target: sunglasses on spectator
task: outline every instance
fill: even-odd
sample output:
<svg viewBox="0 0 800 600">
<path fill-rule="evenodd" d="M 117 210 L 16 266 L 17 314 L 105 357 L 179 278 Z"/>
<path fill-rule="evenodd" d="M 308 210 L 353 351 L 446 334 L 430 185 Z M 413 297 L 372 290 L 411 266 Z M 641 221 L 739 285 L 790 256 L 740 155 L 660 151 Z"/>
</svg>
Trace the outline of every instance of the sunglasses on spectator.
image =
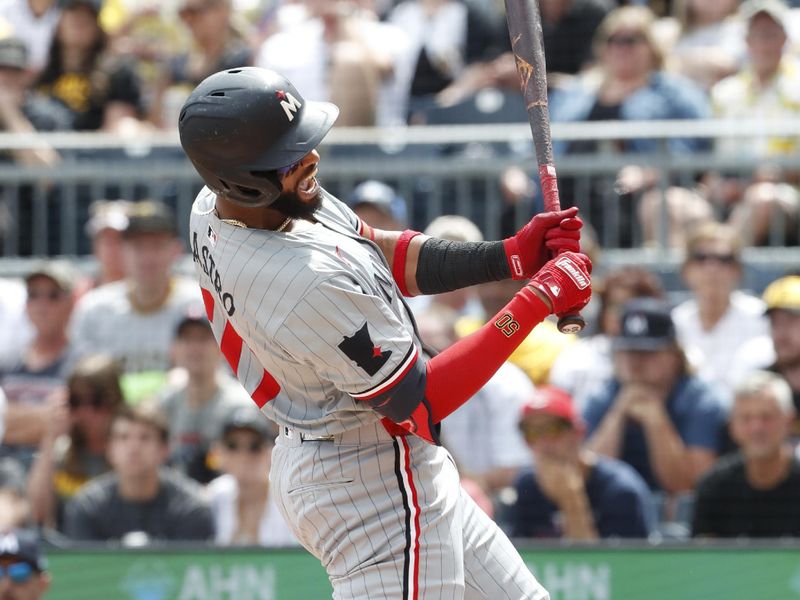
<svg viewBox="0 0 800 600">
<path fill-rule="evenodd" d="M 27 294 L 27 298 L 29 301 L 33 301 L 41 299 L 47 300 L 51 302 L 55 302 L 59 300 L 63 297 L 64 293 L 62 290 L 53 290 L 45 292 L 45 291 L 28 290 Z"/>
<path fill-rule="evenodd" d="M 265 441 L 261 440 L 255 440 L 249 443 L 240 444 L 233 440 L 225 440 L 224 444 L 227 449 L 232 452 L 246 451 L 252 454 L 255 454 L 261 452 L 265 445 Z"/>
<path fill-rule="evenodd" d="M 690 255 L 690 261 L 700 263 L 713 261 L 725 265 L 735 265 L 738 259 L 732 254 L 720 254 L 700 252 L 695 252 Z"/>
<path fill-rule="evenodd" d="M 96 410 L 99 410 L 107 406 L 107 404 L 102 397 L 85 398 L 81 398 L 71 395 L 68 398 L 68 404 L 71 409 L 78 409 L 82 407 L 90 407 Z"/>
<path fill-rule="evenodd" d="M 632 47 L 640 43 L 644 43 L 646 39 L 644 35 L 638 34 L 617 34 L 610 36 L 607 40 L 607 45 L 614 45 L 626 47 Z"/>
<path fill-rule="evenodd" d="M 3 566 L 0 566 L 0 581 L 7 575 L 13 583 L 19 584 L 23 584 L 28 582 L 34 574 L 34 570 L 33 566 L 26 562 L 18 562 Z"/>
<path fill-rule="evenodd" d="M 521 428 L 525 438 L 529 442 L 534 442 L 544 438 L 550 438 L 555 437 L 561 434 L 574 429 L 573 425 L 570 422 L 563 419 L 555 419 L 542 423 L 537 423 L 527 422 L 523 423 Z"/>
</svg>

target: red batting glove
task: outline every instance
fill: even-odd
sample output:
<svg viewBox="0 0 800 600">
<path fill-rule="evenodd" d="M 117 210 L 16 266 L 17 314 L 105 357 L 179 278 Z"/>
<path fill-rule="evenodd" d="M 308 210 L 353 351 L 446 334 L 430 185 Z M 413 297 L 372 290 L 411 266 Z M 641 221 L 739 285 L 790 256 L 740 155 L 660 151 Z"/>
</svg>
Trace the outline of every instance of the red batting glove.
<svg viewBox="0 0 800 600">
<path fill-rule="evenodd" d="M 590 260 L 586 255 L 568 251 L 552 259 L 545 264 L 530 281 L 527 285 L 542 293 L 549 302 L 550 312 L 558 315 L 578 313 L 589 302 L 591 295 L 591 277 L 592 265 Z"/>
<path fill-rule="evenodd" d="M 583 222 L 577 216 L 578 208 L 572 207 L 561 211 L 540 213 L 536 215 L 512 237 L 503 240 L 509 270 L 513 279 L 523 279 L 531 277 L 544 266 L 550 256 L 567 251 L 580 252 L 580 232 Z"/>
</svg>

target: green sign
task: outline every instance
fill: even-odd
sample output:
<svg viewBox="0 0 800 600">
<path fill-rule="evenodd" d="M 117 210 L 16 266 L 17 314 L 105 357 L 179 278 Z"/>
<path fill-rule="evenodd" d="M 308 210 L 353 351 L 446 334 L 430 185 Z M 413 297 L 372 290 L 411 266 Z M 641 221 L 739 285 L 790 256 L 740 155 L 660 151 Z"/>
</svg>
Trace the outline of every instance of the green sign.
<svg viewBox="0 0 800 600">
<path fill-rule="evenodd" d="M 606 548 L 575 548 L 553 547 L 522 550 L 523 558 L 550 593 L 554 600 L 800 600 L 800 551 L 796 548 L 692 548 Z M 331 589 L 324 571 L 314 557 L 300 550 L 272 551 L 220 549 L 182 552 L 136 551 L 57 551 L 49 556 L 53 584 L 47 600 L 317 600 L 331 597 Z"/>
</svg>

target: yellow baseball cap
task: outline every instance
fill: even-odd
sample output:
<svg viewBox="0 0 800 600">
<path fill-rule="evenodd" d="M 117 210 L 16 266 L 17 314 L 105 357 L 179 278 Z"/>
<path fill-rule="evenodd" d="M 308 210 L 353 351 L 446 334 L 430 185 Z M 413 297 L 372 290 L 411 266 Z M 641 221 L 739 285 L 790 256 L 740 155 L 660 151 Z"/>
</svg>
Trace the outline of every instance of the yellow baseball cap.
<svg viewBox="0 0 800 600">
<path fill-rule="evenodd" d="M 766 312 L 777 309 L 793 311 L 800 313 L 800 276 L 793 275 L 780 278 L 772 282 L 765 290 L 762 297 L 766 305 Z"/>
</svg>

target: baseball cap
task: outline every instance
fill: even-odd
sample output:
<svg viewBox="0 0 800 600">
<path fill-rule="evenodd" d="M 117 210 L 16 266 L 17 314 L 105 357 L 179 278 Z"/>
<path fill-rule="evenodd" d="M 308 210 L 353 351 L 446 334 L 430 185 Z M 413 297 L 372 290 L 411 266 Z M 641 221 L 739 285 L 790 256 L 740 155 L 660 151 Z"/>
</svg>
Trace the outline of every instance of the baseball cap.
<svg viewBox="0 0 800 600">
<path fill-rule="evenodd" d="M 10 68 L 22 70 L 27 68 L 28 64 L 28 50 L 23 40 L 19 38 L 11 36 L 0 39 L 0 67 Z"/>
<path fill-rule="evenodd" d="M 542 386 L 536 388 L 535 393 L 521 406 L 521 421 L 534 414 L 544 414 L 560 418 L 572 424 L 577 429 L 584 428 L 584 423 L 577 410 L 570 394 L 560 388 L 552 386 Z"/>
<path fill-rule="evenodd" d="M 13 557 L 29 564 L 37 570 L 41 572 L 46 570 L 46 561 L 42 552 L 39 541 L 39 537 L 34 531 L 27 529 L 14 529 L 8 532 L 0 533 L 0 557 Z"/>
<path fill-rule="evenodd" d="M 350 200 L 350 206 L 354 208 L 359 205 L 364 204 L 370 204 L 396 220 L 405 223 L 407 215 L 407 210 L 405 201 L 402 197 L 398 195 L 392 187 L 378 180 L 366 180 L 354 188 Z"/>
<path fill-rule="evenodd" d="M 140 201 L 132 205 L 128 213 L 128 222 L 123 232 L 123 237 L 129 237 L 133 235 L 144 233 L 167 233 L 176 236 L 178 235 L 177 227 L 173 213 L 166 205 L 160 202 L 150 201 Z"/>
<path fill-rule="evenodd" d="M 123 200 L 101 200 L 93 203 L 90 207 L 90 217 L 86 224 L 85 229 L 86 233 L 91 237 L 96 236 L 101 230 L 110 229 L 122 232 L 128 227 L 129 218 L 128 213 L 133 203 Z"/>
<path fill-rule="evenodd" d="M 621 326 L 620 333 L 612 339 L 612 347 L 613 351 L 624 350 L 656 351 L 675 345 L 677 340 L 675 327 L 671 317 L 670 307 L 667 302 L 653 298 L 637 298 L 625 304 L 622 309 Z"/>
<path fill-rule="evenodd" d="M 175 337 L 181 337 L 189 327 L 196 326 L 200 326 L 210 330 L 211 329 L 211 325 L 203 309 L 199 307 L 191 307 L 177 324 L 175 332 Z"/>
<path fill-rule="evenodd" d="M 793 275 L 783 277 L 776 280 L 769 284 L 763 293 L 762 297 L 766 305 L 766 313 L 776 309 L 792 311 L 800 314 L 800 276 Z"/>
<path fill-rule="evenodd" d="M 35 264 L 31 270 L 25 277 L 25 282 L 27 283 L 34 278 L 41 276 L 51 279 L 64 292 L 71 292 L 75 285 L 78 274 L 68 262 L 60 260 L 47 260 Z"/>
<path fill-rule="evenodd" d="M 255 407 L 247 406 L 240 406 L 233 410 L 228 414 L 223 422 L 221 432 L 222 436 L 227 435 L 230 431 L 240 429 L 246 429 L 255 432 L 264 439 L 271 439 L 275 437 L 277 433 L 269 420 L 259 411 Z"/>
<path fill-rule="evenodd" d="M 744 21 L 749 24 L 758 14 L 765 13 L 777 23 L 785 30 L 786 28 L 786 20 L 789 8 L 782 0 L 748 0 L 740 6 L 740 14 Z"/>
</svg>

